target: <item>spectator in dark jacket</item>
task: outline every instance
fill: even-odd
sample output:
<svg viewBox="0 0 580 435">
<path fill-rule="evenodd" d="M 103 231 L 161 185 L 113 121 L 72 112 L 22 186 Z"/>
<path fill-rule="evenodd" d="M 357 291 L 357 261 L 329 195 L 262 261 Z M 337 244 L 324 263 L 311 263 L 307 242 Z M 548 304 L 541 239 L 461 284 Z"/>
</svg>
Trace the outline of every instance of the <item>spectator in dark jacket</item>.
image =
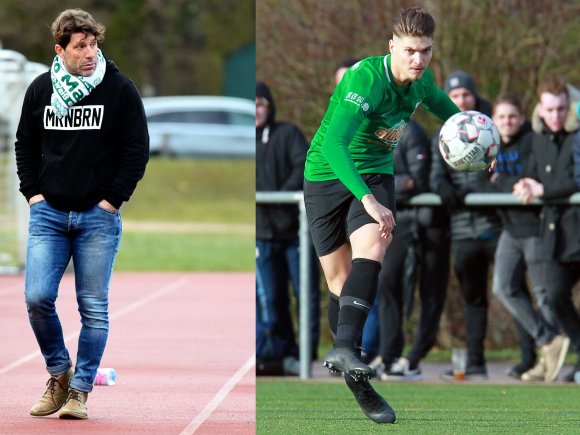
<svg viewBox="0 0 580 435">
<path fill-rule="evenodd" d="M 547 303 L 546 288 L 550 283 L 544 282 L 544 269 L 545 257 L 541 248 L 539 208 L 534 206 L 526 207 L 502 207 L 499 211 L 504 227 L 500 236 L 495 256 L 495 264 L 493 280 L 493 292 L 514 317 L 533 338 L 537 346 L 541 351 L 545 372 L 542 380 L 553 382 L 561 369 L 569 343 L 568 338 L 558 334 L 556 315 Z M 493 119 L 500 133 L 501 139 L 497 161 L 491 181 L 494 191 L 511 193 L 513 186 L 523 174 L 525 164 L 530 152 L 531 129 L 526 121 L 521 104 L 515 96 L 505 95 L 497 98 L 494 106 Z M 524 380 L 530 380 L 528 371 L 534 367 L 535 361 L 525 361 L 529 367 L 517 366 L 508 374 Z M 526 268 L 528 273 L 540 312 L 535 310 L 527 288 L 523 286 Z"/>
<path fill-rule="evenodd" d="M 298 209 L 297 204 L 257 204 L 256 217 L 257 328 L 267 328 L 270 346 L 262 346 L 260 340 L 264 339 L 264 331 L 257 330 L 257 359 L 275 359 L 284 361 L 286 373 L 297 374 L 297 359 L 298 351 L 291 316 L 288 284 L 291 280 L 297 302 L 300 294 L 298 230 L 299 226 Z M 257 82 L 256 89 L 256 191 L 302 191 L 305 156 L 308 149 L 308 143 L 302 132 L 292 123 L 275 121 L 276 106 L 269 88 L 265 83 Z M 315 359 L 319 336 L 319 303 L 320 299 L 318 265 L 313 254 L 312 259 L 310 291 L 310 325 L 312 358 Z M 267 354 L 262 355 L 260 350 L 266 347 L 270 349 Z"/>
<path fill-rule="evenodd" d="M 380 375 L 383 380 L 419 380 L 423 378 L 418 364 L 435 343 L 440 317 L 444 303 L 447 284 L 448 262 L 445 270 L 434 270 L 430 255 L 432 238 L 430 234 L 431 222 L 423 222 L 419 217 L 419 213 L 427 210 L 410 207 L 405 202 L 414 196 L 429 191 L 429 172 L 431 164 L 431 150 L 429 138 L 421 127 L 413 120 L 407 125 L 398 147 L 394 150 L 395 185 L 397 201 L 397 225 L 390 248 L 385 257 L 379 278 L 381 334 L 381 361 L 386 371 Z M 412 346 L 406 358 L 402 357 L 404 344 L 403 320 L 411 310 L 417 275 L 419 275 L 419 289 L 421 301 L 421 311 Z"/>
<path fill-rule="evenodd" d="M 580 277 L 580 233 L 578 229 L 580 222 L 580 207 L 550 204 L 549 200 L 568 197 L 578 190 L 574 178 L 574 164 L 573 151 L 580 138 L 578 127 L 571 131 L 565 130 L 565 121 L 569 111 L 569 96 L 565 81 L 556 75 L 545 79 L 538 88 L 539 106 L 539 115 L 542 121 L 541 132 L 533 135 L 531 154 L 526 170 L 527 177 L 520 180 L 514 187 L 514 193 L 525 203 L 531 203 L 536 197 L 548 202 L 542 208 L 541 236 L 543 240 L 543 254 L 547 261 L 545 269 L 545 279 L 548 284 L 548 303 L 555 312 L 561 329 L 570 339 L 572 347 L 578 357 L 575 369 L 564 377 L 564 381 L 573 381 L 575 373 L 580 372 L 580 317 L 572 302 L 572 289 Z M 540 363 L 529 373 L 535 377 L 546 376 L 547 368 Z"/>
<path fill-rule="evenodd" d="M 460 172 L 452 170 L 443 160 L 439 151 L 437 133 L 433 146 L 433 162 L 430 177 L 431 189 L 440 196 L 451 215 L 451 248 L 454 260 L 454 270 L 458 279 L 465 302 L 465 320 L 467 336 L 467 357 L 466 380 L 487 380 L 487 372 L 484 353 L 484 343 L 487 325 L 487 279 L 489 268 L 493 260 L 501 227 L 501 222 L 493 209 L 484 207 L 474 208 L 464 206 L 464 198 L 468 193 L 485 191 L 491 174 L 487 171 L 477 172 Z M 473 77 L 464 71 L 456 71 L 446 79 L 444 88 L 454 103 L 463 111 L 476 110 L 489 115 L 490 104 L 478 96 Z M 450 369 L 441 375 L 446 380 L 453 380 L 453 374 Z"/>
</svg>

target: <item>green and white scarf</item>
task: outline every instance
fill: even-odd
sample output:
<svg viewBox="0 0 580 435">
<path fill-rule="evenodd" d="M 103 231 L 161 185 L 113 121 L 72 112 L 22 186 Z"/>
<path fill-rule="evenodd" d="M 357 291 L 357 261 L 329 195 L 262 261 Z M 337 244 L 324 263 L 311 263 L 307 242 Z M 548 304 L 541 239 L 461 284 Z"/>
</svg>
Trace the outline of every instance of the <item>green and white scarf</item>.
<svg viewBox="0 0 580 435">
<path fill-rule="evenodd" d="M 73 75 L 68 72 L 61 57 L 56 55 L 53 61 L 50 72 L 53 89 L 51 100 L 51 104 L 57 117 L 61 118 L 67 115 L 68 108 L 77 103 L 83 98 L 87 96 L 103 79 L 106 69 L 106 61 L 100 49 L 97 50 L 97 63 L 95 71 L 91 76 L 86 77 Z"/>
</svg>

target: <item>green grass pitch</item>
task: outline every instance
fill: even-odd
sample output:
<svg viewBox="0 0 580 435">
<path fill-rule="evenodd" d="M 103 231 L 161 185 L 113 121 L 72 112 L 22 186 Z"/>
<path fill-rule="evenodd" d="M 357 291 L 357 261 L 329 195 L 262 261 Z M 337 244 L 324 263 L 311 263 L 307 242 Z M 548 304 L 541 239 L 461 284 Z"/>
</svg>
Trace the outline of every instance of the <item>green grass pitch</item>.
<svg viewBox="0 0 580 435">
<path fill-rule="evenodd" d="M 358 406 L 344 382 L 258 379 L 256 391 L 257 434 L 346 434 L 363 433 L 370 434 L 387 432 L 445 434 L 499 433 L 506 434 L 580 434 L 580 389 L 578 385 L 508 385 L 400 384 L 373 382 L 374 386 L 392 405 L 397 415 L 397 422 L 393 425 L 378 425 L 367 419 Z"/>
</svg>

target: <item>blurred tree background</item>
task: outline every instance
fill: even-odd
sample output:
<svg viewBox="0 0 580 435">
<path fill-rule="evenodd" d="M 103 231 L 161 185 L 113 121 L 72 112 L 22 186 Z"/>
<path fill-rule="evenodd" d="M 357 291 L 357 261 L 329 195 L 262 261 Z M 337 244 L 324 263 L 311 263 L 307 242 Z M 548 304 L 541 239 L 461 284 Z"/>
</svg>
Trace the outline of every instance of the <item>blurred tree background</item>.
<svg viewBox="0 0 580 435">
<path fill-rule="evenodd" d="M 438 23 L 435 35 L 433 59 L 430 66 L 440 87 L 448 73 L 461 68 L 475 76 L 480 96 L 491 101 L 501 92 L 509 91 L 520 96 L 529 116 L 536 102 L 535 91 L 540 80 L 548 73 L 560 73 L 573 85 L 580 86 L 580 69 L 577 65 L 580 58 L 580 0 L 483 0 L 477 1 L 455 0 L 300 0 L 257 0 L 256 14 L 257 54 L 257 79 L 266 81 L 271 87 L 277 103 L 277 118 L 296 122 L 311 139 L 326 110 L 329 98 L 334 88 L 334 73 L 337 61 L 347 57 L 363 58 L 369 56 L 386 54 L 392 29 L 391 18 L 403 7 L 422 5 L 432 13 Z M 455 276 L 452 272 L 449 292 L 438 341 L 440 346 L 449 347 L 464 342 L 463 303 Z M 518 345 L 511 317 L 499 302 L 490 295 L 489 325 L 486 347 L 495 349 Z M 415 116 L 431 135 L 441 123 L 421 108 Z M 409 342 L 418 316 L 416 310 L 406 326 Z M 327 323 L 323 314 L 321 322 L 326 327 Z"/>
<path fill-rule="evenodd" d="M 535 102 L 535 90 L 540 80 L 548 73 L 560 73 L 576 86 L 580 86 L 580 70 L 577 66 L 580 58 L 580 0 L 486 0 L 474 1 L 452 0 L 302 0 L 256 0 L 257 46 L 257 79 L 268 81 L 277 99 L 280 119 L 288 119 L 300 125 L 310 137 L 314 134 L 326 109 L 329 97 L 334 87 L 334 73 L 336 62 L 345 57 L 363 57 L 386 54 L 388 47 L 388 39 L 392 33 L 391 19 L 403 7 L 421 5 L 427 8 L 435 18 L 437 23 L 431 68 L 440 87 L 448 74 L 457 69 L 462 69 L 474 75 L 480 95 L 491 101 L 501 92 L 508 91 L 520 95 L 529 114 Z M 438 121 L 423 111 L 418 111 L 418 119 L 431 133 L 438 125 Z"/>
<path fill-rule="evenodd" d="M 243 76 L 247 85 L 237 96 L 252 98 L 255 75 L 255 0 L 77 0 L 73 1 L 41 0 L 0 0 L 0 39 L 3 48 L 17 51 L 23 54 L 30 60 L 49 65 L 54 55 L 54 43 L 50 30 L 51 23 L 62 10 L 69 8 L 81 8 L 91 13 L 95 19 L 107 27 L 106 38 L 102 48 L 105 55 L 114 61 L 124 73 L 134 81 L 144 96 L 188 94 L 223 95 L 228 81 L 235 81 L 237 77 L 225 77 L 228 60 L 238 52 L 246 53 L 243 71 L 238 71 L 237 79 Z"/>
</svg>

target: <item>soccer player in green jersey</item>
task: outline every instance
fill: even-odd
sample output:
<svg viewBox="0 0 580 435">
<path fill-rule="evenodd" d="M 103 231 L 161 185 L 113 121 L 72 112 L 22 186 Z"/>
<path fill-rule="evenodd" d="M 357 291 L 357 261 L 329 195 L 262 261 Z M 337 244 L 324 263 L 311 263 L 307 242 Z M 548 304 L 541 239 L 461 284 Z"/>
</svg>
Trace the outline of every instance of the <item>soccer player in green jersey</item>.
<svg viewBox="0 0 580 435">
<path fill-rule="evenodd" d="M 332 350 L 326 356 L 324 365 L 333 371 L 342 373 L 363 412 L 376 423 L 394 423 L 395 412 L 367 381 L 374 375 L 373 370 L 361 362 L 357 348 L 365 321 L 376 294 L 381 263 L 392 238 L 392 232 L 395 226 L 395 202 L 392 152 L 396 147 L 405 127 L 418 106 L 422 104 L 442 121 L 459 111 L 443 90 L 435 86 L 433 74 L 427 67 L 431 59 L 435 21 L 424 8 L 415 7 L 401 11 L 393 20 L 393 35 L 389 42 L 390 55 L 365 58 L 347 71 L 332 95 L 328 109 L 310 146 L 305 169 L 304 198 L 313 241 L 330 290 L 329 321 L 335 339 Z"/>
</svg>

